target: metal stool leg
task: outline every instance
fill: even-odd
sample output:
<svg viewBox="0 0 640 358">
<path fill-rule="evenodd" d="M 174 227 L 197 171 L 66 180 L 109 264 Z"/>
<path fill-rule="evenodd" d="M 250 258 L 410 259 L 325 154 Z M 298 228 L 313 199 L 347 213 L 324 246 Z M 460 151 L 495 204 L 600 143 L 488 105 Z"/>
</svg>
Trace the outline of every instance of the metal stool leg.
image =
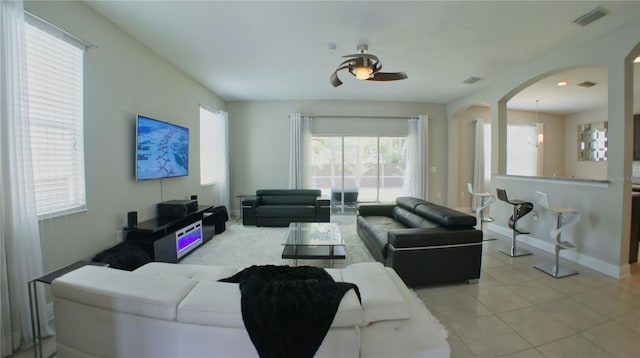
<svg viewBox="0 0 640 358">
<path fill-rule="evenodd" d="M 497 250 L 511 257 L 516 257 L 529 255 L 533 254 L 530 251 L 522 249 L 517 248 L 516 244 L 517 240 L 516 239 L 518 231 L 516 228 L 516 224 L 518 212 L 517 206 L 514 206 L 513 221 L 513 232 L 512 236 L 511 247 L 503 248 L 497 248 Z"/>
<path fill-rule="evenodd" d="M 578 271 L 567 268 L 559 265 L 559 256 L 560 250 L 568 248 L 572 248 L 575 246 L 568 242 L 561 240 L 561 232 L 559 232 L 562 225 L 562 214 L 558 213 L 557 218 L 556 232 L 557 232 L 556 238 L 554 260 L 553 262 L 534 265 L 535 268 L 546 273 L 555 278 L 560 278 L 578 274 Z"/>
<path fill-rule="evenodd" d="M 483 197 L 481 202 L 481 206 L 476 210 L 476 216 L 480 222 L 480 231 L 483 232 L 483 241 L 492 241 L 497 239 L 493 237 L 485 238 L 484 239 L 484 235 L 483 226 L 485 221 L 488 222 L 493 221 L 491 220 L 485 219 L 484 214 L 484 210 L 488 207 L 485 202 L 485 198 Z"/>
</svg>

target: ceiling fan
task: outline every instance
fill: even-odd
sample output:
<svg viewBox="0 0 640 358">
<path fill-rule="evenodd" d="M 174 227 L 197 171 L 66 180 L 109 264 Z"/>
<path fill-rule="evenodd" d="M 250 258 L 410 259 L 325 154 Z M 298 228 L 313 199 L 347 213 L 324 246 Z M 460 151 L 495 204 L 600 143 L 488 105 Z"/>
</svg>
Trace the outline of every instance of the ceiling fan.
<svg viewBox="0 0 640 358">
<path fill-rule="evenodd" d="M 335 88 L 342 84 L 336 73 L 341 70 L 346 69 L 355 77 L 360 80 L 379 81 L 389 81 L 400 80 L 408 78 L 405 72 L 380 72 L 382 65 L 377 56 L 371 54 L 367 54 L 368 49 L 368 45 L 362 44 L 356 48 L 359 53 L 343 56 L 341 57 L 349 59 L 342 62 L 330 77 L 330 82 Z"/>
</svg>

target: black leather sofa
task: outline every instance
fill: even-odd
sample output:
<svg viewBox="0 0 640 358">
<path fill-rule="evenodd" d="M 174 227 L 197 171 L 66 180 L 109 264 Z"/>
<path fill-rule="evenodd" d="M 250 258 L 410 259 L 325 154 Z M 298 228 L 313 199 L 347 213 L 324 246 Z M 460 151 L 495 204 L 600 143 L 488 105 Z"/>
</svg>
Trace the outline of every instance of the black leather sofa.
<svg viewBox="0 0 640 358">
<path fill-rule="evenodd" d="M 471 282 L 480 278 L 483 234 L 474 228 L 476 221 L 475 217 L 455 210 L 412 197 L 399 197 L 394 204 L 362 204 L 358 205 L 357 233 L 376 260 L 395 270 L 407 285 L 416 286 L 464 281 Z"/>
<path fill-rule="evenodd" d="M 286 227 L 292 222 L 330 222 L 330 199 L 321 198 L 321 191 L 313 189 L 266 189 L 264 190 L 257 190 L 255 197 L 251 197 L 245 198 L 242 202 L 243 225 L 269 226 L 272 227 Z"/>
</svg>

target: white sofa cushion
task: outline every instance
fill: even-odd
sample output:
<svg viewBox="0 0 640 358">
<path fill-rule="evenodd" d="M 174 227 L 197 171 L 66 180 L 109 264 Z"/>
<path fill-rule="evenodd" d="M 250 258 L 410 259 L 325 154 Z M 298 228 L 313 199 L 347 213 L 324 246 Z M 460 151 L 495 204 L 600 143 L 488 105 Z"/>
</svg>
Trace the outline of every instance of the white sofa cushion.
<svg viewBox="0 0 640 358">
<path fill-rule="evenodd" d="M 178 308 L 177 320 L 184 323 L 191 323 L 236 328 L 244 328 L 244 325 L 241 310 L 241 293 L 237 283 L 213 282 L 208 282 L 204 281 L 198 283 L 179 305 Z"/>
<path fill-rule="evenodd" d="M 220 279 L 228 277 L 238 272 L 238 268 L 233 266 L 213 266 L 197 265 L 183 264 L 177 265 L 172 263 L 156 262 L 150 262 L 138 268 L 133 272 L 149 274 L 173 276 L 182 277 L 202 281 L 217 281 Z"/>
<path fill-rule="evenodd" d="M 362 297 L 363 319 L 363 324 L 366 325 L 373 322 L 385 320 L 409 319 L 411 315 L 409 306 L 389 275 L 386 269 L 381 263 L 375 262 L 368 263 L 359 263 L 350 265 L 342 270 L 342 277 L 345 282 L 355 283 L 359 288 Z"/>
<path fill-rule="evenodd" d="M 333 321 L 330 327 L 347 327 L 356 325 L 360 325 L 363 320 L 363 311 L 359 300 L 354 290 L 352 289 L 345 293 L 341 301 Z"/>
<path fill-rule="evenodd" d="M 325 268 L 325 270 L 336 282 L 344 282 L 343 278 L 342 277 L 342 270 L 340 269 L 329 268 Z"/>
<path fill-rule="evenodd" d="M 241 310 L 241 294 L 238 283 L 208 282 L 202 281 L 197 284 L 178 306 L 177 320 L 181 322 L 210 325 L 234 328 L 244 328 Z M 349 290 L 344 295 L 339 305 L 331 327 L 347 327 L 361 324 L 363 319 L 362 307 L 354 290 Z"/>
<path fill-rule="evenodd" d="M 175 320 L 177 316 L 177 305 L 193 289 L 197 282 L 192 280 L 180 277 L 151 277 L 146 274 L 135 274 L 131 272 L 100 266 L 86 266 L 61 276 L 52 282 L 53 294 L 57 297 L 100 308 L 132 314 L 168 320 Z"/>
</svg>

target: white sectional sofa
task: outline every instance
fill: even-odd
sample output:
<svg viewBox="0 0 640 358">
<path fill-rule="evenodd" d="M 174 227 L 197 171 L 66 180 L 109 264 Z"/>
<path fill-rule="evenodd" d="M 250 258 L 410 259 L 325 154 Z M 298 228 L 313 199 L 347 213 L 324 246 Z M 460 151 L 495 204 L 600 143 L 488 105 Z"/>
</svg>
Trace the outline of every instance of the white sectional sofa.
<svg viewBox="0 0 640 358">
<path fill-rule="evenodd" d="M 132 272 L 96 266 L 86 266 L 54 280 L 52 284 L 54 304 L 58 357 L 256 357 L 257 353 L 244 326 L 241 311 L 241 294 L 237 284 L 216 281 L 239 272 L 240 268 L 224 266 L 182 265 L 152 262 Z M 342 299 L 330 329 L 316 354 L 318 357 L 449 357 L 450 353 L 445 330 L 393 270 L 378 263 L 362 263 L 351 265 L 343 269 L 326 269 L 334 280 L 355 283 L 361 292 L 361 304 L 353 290 L 348 291 Z"/>
</svg>

